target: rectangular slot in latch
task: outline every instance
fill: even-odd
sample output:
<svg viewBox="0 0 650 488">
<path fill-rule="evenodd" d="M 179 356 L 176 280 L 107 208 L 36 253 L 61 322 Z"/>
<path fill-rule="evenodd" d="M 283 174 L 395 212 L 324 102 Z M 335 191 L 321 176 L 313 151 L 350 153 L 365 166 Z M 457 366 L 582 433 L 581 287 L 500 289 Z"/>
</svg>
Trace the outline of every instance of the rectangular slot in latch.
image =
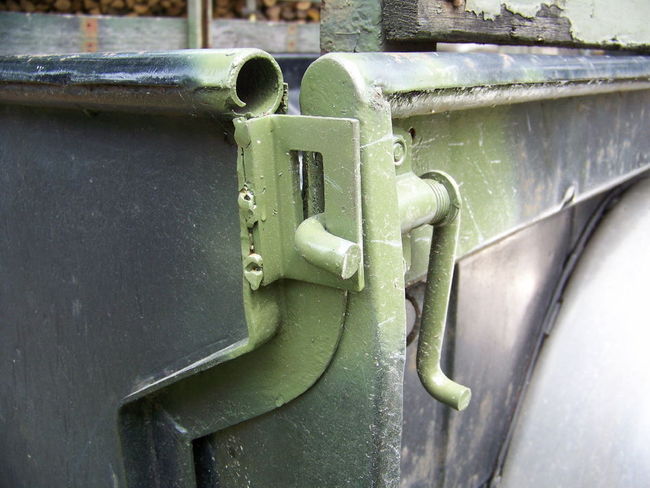
<svg viewBox="0 0 650 488">
<path fill-rule="evenodd" d="M 304 219 L 325 212 L 325 206 L 323 162 L 322 154 L 317 152 L 302 151 L 302 189 L 303 197 Z"/>
</svg>

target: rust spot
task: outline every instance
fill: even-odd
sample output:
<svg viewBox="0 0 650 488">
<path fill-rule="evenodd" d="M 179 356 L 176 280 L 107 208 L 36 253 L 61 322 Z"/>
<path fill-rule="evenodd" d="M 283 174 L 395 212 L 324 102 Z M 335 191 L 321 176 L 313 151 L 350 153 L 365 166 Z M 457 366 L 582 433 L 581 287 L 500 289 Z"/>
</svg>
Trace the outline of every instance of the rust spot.
<svg viewBox="0 0 650 488">
<path fill-rule="evenodd" d="M 83 45 L 83 51 L 86 52 L 96 52 L 98 47 L 96 41 L 85 41 Z"/>
<path fill-rule="evenodd" d="M 85 52 L 96 52 L 98 49 L 98 35 L 99 27 L 97 18 L 86 18 L 82 17 L 80 20 L 80 29 L 82 36 L 82 50 Z"/>
<path fill-rule="evenodd" d="M 89 36 L 96 37 L 98 32 L 98 20 L 95 18 L 88 18 L 82 20 L 82 32 L 85 36 Z"/>
</svg>

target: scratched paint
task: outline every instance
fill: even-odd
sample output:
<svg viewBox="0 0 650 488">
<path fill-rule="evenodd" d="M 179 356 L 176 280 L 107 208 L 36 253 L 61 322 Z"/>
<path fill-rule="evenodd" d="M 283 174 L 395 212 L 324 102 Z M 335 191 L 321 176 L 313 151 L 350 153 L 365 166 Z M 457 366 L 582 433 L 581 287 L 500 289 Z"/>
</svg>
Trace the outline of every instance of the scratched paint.
<svg viewBox="0 0 650 488">
<path fill-rule="evenodd" d="M 547 1 L 533 0 L 466 0 L 466 10 L 481 15 L 486 19 L 491 20 L 500 15 L 502 7 L 511 12 L 527 18 L 534 18 L 543 5 L 557 7 L 563 11 L 564 15 L 571 23 L 571 35 L 577 40 L 592 44 L 623 44 L 630 45 L 641 44 L 650 42 L 650 32 L 647 28 L 647 20 L 650 15 L 650 3 L 645 0 L 628 0 L 623 5 L 619 2 L 612 2 L 608 0 L 551 0 Z"/>
</svg>

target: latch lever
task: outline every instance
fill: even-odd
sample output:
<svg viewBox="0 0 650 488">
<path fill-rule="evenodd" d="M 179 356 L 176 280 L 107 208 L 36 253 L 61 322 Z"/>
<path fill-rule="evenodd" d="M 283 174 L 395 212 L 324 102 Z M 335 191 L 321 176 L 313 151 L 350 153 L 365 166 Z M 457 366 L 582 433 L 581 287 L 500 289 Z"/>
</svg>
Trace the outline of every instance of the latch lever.
<svg viewBox="0 0 650 488">
<path fill-rule="evenodd" d="M 419 336 L 417 355 L 417 371 L 423 386 L 436 399 L 459 411 L 467 407 L 471 397 L 470 389 L 453 381 L 446 376 L 441 367 L 441 355 L 454 269 L 456 248 L 459 236 L 460 222 L 460 197 L 458 188 L 451 177 L 441 172 L 431 172 L 421 177 L 432 187 L 439 210 L 432 222 L 434 229 L 430 252 L 427 278 Z"/>
</svg>

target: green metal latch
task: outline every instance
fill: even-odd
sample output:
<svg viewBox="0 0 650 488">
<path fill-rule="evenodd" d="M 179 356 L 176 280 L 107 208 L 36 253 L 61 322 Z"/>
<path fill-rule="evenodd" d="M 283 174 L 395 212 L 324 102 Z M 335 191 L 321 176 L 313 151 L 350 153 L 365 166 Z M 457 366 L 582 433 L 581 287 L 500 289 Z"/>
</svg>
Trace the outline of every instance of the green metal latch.
<svg viewBox="0 0 650 488">
<path fill-rule="evenodd" d="M 238 169 L 240 190 L 239 199 L 244 275 L 252 290 L 268 285 L 281 278 L 287 278 L 349 290 L 359 291 L 364 287 L 361 208 L 359 128 L 358 121 L 351 119 L 281 115 L 270 115 L 253 119 L 239 119 L 235 121 L 235 139 L 239 147 Z M 304 158 L 322 162 L 322 171 L 303 170 L 300 159 L 301 151 L 305 151 Z M 316 206 L 309 203 L 313 199 L 323 200 Z"/>
<path fill-rule="evenodd" d="M 253 292 L 280 279 L 286 278 L 358 292 L 364 288 L 362 234 L 359 125 L 354 119 L 280 115 L 271 115 L 253 119 L 235 120 L 235 139 L 239 147 L 238 169 L 240 218 L 244 277 Z M 450 380 L 441 370 L 440 360 L 458 236 L 460 199 L 457 186 L 449 176 L 440 172 L 432 172 L 419 177 L 412 171 L 409 146 L 399 133 L 395 138 L 394 153 L 397 175 L 396 179 L 401 229 L 407 251 L 410 232 L 426 224 L 435 224 L 430 254 L 427 285 L 418 348 L 418 372 L 425 388 L 437 399 L 459 410 L 466 408 L 471 394 L 469 389 Z"/>
</svg>

